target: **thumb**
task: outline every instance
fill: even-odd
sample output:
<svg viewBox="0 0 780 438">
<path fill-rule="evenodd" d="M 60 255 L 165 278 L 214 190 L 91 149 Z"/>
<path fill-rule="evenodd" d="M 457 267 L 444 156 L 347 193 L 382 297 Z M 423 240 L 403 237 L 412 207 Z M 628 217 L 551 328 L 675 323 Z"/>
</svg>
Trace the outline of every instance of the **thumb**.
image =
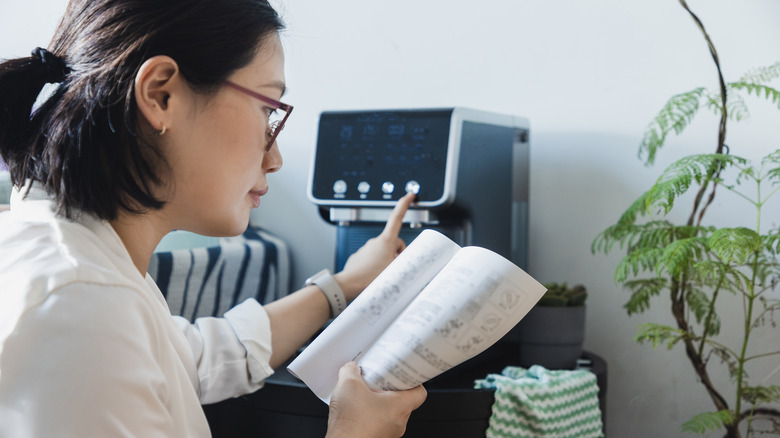
<svg viewBox="0 0 780 438">
<path fill-rule="evenodd" d="M 344 380 L 357 379 L 362 380 L 362 371 L 355 361 L 350 361 L 341 367 L 339 371 L 339 380 Z"/>
</svg>

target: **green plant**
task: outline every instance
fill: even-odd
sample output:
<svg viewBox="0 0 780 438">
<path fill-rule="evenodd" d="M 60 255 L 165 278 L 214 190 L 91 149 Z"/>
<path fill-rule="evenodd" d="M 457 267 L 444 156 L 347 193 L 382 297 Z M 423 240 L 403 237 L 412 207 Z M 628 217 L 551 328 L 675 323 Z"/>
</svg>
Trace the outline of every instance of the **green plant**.
<svg viewBox="0 0 780 438">
<path fill-rule="evenodd" d="M 765 385 L 750 378 L 748 366 L 758 360 L 779 357 L 778 342 L 762 351 L 747 353 L 750 339 L 758 328 L 777 329 L 772 313 L 780 309 L 780 300 L 770 297 L 780 278 L 780 228 L 763 230 L 761 220 L 762 207 L 780 190 L 780 149 L 771 152 L 755 167 L 745 159 L 730 154 L 725 142 L 727 124 L 748 117 L 746 98 L 752 95 L 780 106 L 780 90 L 769 85 L 780 76 L 780 62 L 751 72 L 734 82 L 724 81 L 717 52 L 702 23 L 683 0 L 678 0 L 704 35 L 718 73 L 719 89 L 714 92 L 701 88 L 673 96 L 650 125 L 639 148 L 639 155 L 650 166 L 670 133 L 681 134 L 701 108 L 711 108 L 720 118 L 715 153 L 685 156 L 667 168 L 653 185 L 630 206 L 615 224 L 599 234 L 592 244 L 592 251 L 608 253 L 617 244 L 627 252 L 616 268 L 615 281 L 632 293 L 625 307 L 629 315 L 645 312 L 663 295 L 672 302 L 660 304 L 671 310 L 676 326 L 654 323 L 640 325 L 635 340 L 670 349 L 680 344 L 715 407 L 714 411 L 702 413 L 682 425 L 682 431 L 702 433 L 723 429 L 730 438 L 766 433 L 780 434 L 780 413 L 775 406 L 780 400 L 780 386 Z M 757 211 L 755 222 L 750 217 L 742 226 L 724 227 L 704 224 L 703 219 L 717 192 L 724 190 L 732 192 Z M 737 345 L 728 345 L 720 334 L 721 320 L 717 305 L 727 293 L 739 297 L 743 304 L 742 312 L 729 313 L 728 318 L 739 318 L 744 331 Z M 674 223 L 669 214 L 681 196 L 693 192 L 692 205 L 685 223 Z M 732 380 L 725 382 L 715 381 L 711 376 L 712 367 L 726 364 Z M 765 419 L 767 431 L 759 431 L 755 419 Z"/>
<path fill-rule="evenodd" d="M 586 288 L 582 285 L 577 285 L 569 288 L 566 283 L 548 283 L 544 285 L 548 290 L 539 301 L 537 305 L 551 307 L 571 307 L 584 305 L 587 295 Z"/>
</svg>

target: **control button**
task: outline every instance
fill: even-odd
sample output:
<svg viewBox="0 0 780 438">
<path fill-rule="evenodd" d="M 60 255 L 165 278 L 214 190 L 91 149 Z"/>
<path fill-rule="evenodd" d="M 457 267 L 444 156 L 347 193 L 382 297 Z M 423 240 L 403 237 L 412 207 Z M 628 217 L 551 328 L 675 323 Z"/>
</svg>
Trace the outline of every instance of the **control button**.
<svg viewBox="0 0 780 438">
<path fill-rule="evenodd" d="M 364 194 L 368 193 L 370 189 L 370 185 L 369 183 L 365 181 L 361 181 L 358 185 L 358 190 L 359 192 Z"/>
<path fill-rule="evenodd" d="M 415 194 L 418 194 L 420 190 L 420 184 L 416 181 L 412 180 L 407 182 L 405 186 L 405 191 L 408 192 L 406 193 L 411 192 Z"/>
<path fill-rule="evenodd" d="M 383 193 L 390 194 L 394 191 L 394 184 L 391 182 L 387 181 L 382 184 L 382 189 Z"/>
<path fill-rule="evenodd" d="M 333 184 L 333 189 L 334 193 L 339 194 L 344 194 L 347 190 L 347 183 L 343 180 L 338 180 Z"/>
</svg>

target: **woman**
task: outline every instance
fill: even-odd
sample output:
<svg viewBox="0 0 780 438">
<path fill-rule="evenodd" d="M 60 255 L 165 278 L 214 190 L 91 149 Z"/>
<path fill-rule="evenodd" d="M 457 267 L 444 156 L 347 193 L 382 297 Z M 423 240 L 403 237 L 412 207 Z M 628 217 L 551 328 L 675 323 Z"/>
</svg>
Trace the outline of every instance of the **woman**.
<svg viewBox="0 0 780 438">
<path fill-rule="evenodd" d="M 193 325 L 170 314 L 159 290 L 145 272 L 154 249 L 165 234 L 177 228 L 214 236 L 239 234 L 247 227 L 250 211 L 268 190 L 266 175 L 279 170 L 282 160 L 276 139 L 286 119 L 274 120 L 279 111 L 293 108 L 278 101 L 285 93 L 284 57 L 278 34 L 284 25 L 265 0 L 72 0 L 48 50 L 36 49 L 31 56 L 0 63 L 0 156 L 8 164 L 16 187 L 10 210 L 0 217 L 0 436 L 84 436 L 193 437 L 210 435 L 200 405 L 257 390 L 273 368 L 282 364 L 331 316 L 331 303 L 317 286 L 310 286 L 264 307 L 250 299 L 218 318 L 202 318 Z M 400 436 L 409 415 L 426 398 L 423 387 L 403 392 L 373 392 L 366 386 L 355 363 L 344 366 L 330 408 L 328 436 Z M 349 302 L 404 248 L 397 234 L 412 196 L 401 199 L 382 235 L 366 244 L 334 279 Z M 39 94 L 45 83 L 55 84 L 51 95 Z"/>
</svg>

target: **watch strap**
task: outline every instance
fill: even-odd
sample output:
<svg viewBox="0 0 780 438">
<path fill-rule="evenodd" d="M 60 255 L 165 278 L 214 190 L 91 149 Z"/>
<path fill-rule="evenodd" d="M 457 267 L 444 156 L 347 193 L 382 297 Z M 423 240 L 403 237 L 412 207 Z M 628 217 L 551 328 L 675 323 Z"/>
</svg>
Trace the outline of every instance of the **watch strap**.
<svg viewBox="0 0 780 438">
<path fill-rule="evenodd" d="M 324 294 L 330 304 L 331 312 L 331 317 L 335 318 L 337 316 L 345 309 L 347 304 L 345 296 L 340 286 L 335 280 L 328 269 L 324 269 L 306 280 L 305 286 L 316 285 Z"/>
</svg>

